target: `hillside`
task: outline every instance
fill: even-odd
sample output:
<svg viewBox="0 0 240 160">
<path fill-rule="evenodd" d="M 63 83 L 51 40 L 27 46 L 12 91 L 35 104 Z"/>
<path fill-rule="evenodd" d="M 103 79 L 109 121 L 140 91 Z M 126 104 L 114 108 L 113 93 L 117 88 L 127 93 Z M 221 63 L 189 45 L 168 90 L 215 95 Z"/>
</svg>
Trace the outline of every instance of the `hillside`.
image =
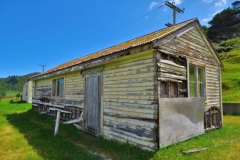
<svg viewBox="0 0 240 160">
<path fill-rule="evenodd" d="M 9 76 L 6 78 L 0 78 L 0 87 L 2 87 L 2 88 L 5 92 L 8 91 L 13 91 L 17 92 L 22 91 L 23 86 L 25 82 L 26 82 L 28 78 L 34 75 L 39 74 L 39 72 L 33 72 L 35 73 L 26 74 L 28 75 L 19 76 L 15 75 L 11 76 Z"/>
<path fill-rule="evenodd" d="M 222 71 L 222 85 L 223 101 L 231 101 L 240 102 L 240 49 L 235 49 L 229 52 L 219 54 L 220 60 L 221 58 L 223 65 L 224 63 L 224 68 Z"/>
</svg>

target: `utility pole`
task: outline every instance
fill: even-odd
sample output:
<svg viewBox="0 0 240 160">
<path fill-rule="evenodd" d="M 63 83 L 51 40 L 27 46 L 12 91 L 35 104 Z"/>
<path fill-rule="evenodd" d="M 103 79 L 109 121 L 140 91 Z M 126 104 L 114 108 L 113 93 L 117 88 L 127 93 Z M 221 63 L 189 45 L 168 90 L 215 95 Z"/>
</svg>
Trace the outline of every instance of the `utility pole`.
<svg viewBox="0 0 240 160">
<path fill-rule="evenodd" d="M 168 23 L 164 25 L 168 26 L 168 27 L 176 24 L 176 12 L 181 13 L 185 12 L 184 11 L 184 7 L 183 9 L 181 9 L 174 5 L 175 3 L 176 2 L 169 3 L 171 2 L 165 1 L 165 5 L 173 9 L 173 24 Z"/>
<path fill-rule="evenodd" d="M 44 73 L 44 66 L 48 66 L 46 65 L 38 65 L 43 67 L 42 68 L 42 69 Z"/>
</svg>

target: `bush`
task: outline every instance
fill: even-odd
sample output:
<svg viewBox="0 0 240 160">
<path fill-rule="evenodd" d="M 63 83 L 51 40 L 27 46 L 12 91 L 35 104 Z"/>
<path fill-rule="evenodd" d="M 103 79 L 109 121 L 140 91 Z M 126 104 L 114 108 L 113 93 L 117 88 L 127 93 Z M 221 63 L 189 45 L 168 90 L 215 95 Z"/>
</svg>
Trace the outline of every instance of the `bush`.
<svg viewBox="0 0 240 160">
<path fill-rule="evenodd" d="M 224 81 L 222 83 L 222 89 L 224 90 L 228 90 L 232 87 L 229 85 L 231 83 Z"/>
<path fill-rule="evenodd" d="M 16 98 L 18 98 L 22 96 L 20 94 L 16 94 Z"/>
<path fill-rule="evenodd" d="M 223 41 L 218 45 L 214 45 L 215 48 L 218 53 L 224 52 L 228 52 L 232 50 L 232 49 L 236 49 L 240 47 L 240 38 L 234 38 L 232 39 L 228 39 L 230 40 Z"/>
</svg>

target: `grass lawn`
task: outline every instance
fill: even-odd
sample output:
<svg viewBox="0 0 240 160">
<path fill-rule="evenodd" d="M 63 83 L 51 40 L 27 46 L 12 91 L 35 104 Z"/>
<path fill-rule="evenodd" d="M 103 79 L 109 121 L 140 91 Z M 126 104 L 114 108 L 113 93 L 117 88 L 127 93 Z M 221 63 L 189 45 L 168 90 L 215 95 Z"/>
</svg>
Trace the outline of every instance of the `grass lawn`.
<svg viewBox="0 0 240 160">
<path fill-rule="evenodd" d="M 112 159 L 134 160 L 149 159 L 155 160 L 162 159 L 210 159 L 238 159 L 240 156 L 240 116 L 224 116 L 224 127 L 217 130 L 211 131 L 201 136 L 192 139 L 155 152 L 143 151 L 135 147 L 115 141 L 109 141 L 105 140 L 101 137 L 97 138 L 89 135 L 78 130 L 72 125 L 68 125 L 60 124 L 59 133 L 56 137 L 53 136 L 55 123 L 54 118 L 39 114 L 38 112 L 31 110 L 31 104 L 23 103 L 16 100 L 4 99 L 0 104 L 0 160 L 17 159 L 65 159 L 88 159 L 102 159 L 99 156 L 89 153 L 89 151 L 101 153 Z M 208 150 L 188 155 L 181 154 L 181 150 L 185 150 L 197 148 L 205 148 L 206 146 Z"/>
<path fill-rule="evenodd" d="M 221 60 L 224 65 L 224 69 L 222 71 L 222 87 L 223 101 L 226 102 L 240 102 L 240 50 L 233 50 L 227 53 L 223 53 L 219 54 L 219 56 Z"/>
</svg>

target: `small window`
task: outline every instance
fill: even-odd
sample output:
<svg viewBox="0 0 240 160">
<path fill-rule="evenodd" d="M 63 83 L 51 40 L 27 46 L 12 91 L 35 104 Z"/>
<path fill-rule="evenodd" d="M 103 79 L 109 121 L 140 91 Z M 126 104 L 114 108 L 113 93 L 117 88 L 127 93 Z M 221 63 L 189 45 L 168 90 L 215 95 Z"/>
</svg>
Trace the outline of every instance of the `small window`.
<svg viewBox="0 0 240 160">
<path fill-rule="evenodd" d="M 197 66 L 193 65 L 189 65 L 189 77 L 190 97 L 203 97 L 205 96 L 204 87 L 204 68 Z"/>
<path fill-rule="evenodd" d="M 54 79 L 53 81 L 52 92 L 52 96 L 55 97 L 64 97 L 64 78 L 62 77 L 63 78 Z"/>
<path fill-rule="evenodd" d="M 186 58 L 182 57 L 175 57 L 171 55 L 167 54 L 161 52 L 161 56 L 160 65 L 161 63 L 160 72 L 160 97 L 163 98 L 175 98 L 179 97 L 180 98 L 184 97 L 188 97 L 187 88 L 187 78 L 186 74 L 187 70 L 186 69 L 187 63 Z"/>
</svg>

